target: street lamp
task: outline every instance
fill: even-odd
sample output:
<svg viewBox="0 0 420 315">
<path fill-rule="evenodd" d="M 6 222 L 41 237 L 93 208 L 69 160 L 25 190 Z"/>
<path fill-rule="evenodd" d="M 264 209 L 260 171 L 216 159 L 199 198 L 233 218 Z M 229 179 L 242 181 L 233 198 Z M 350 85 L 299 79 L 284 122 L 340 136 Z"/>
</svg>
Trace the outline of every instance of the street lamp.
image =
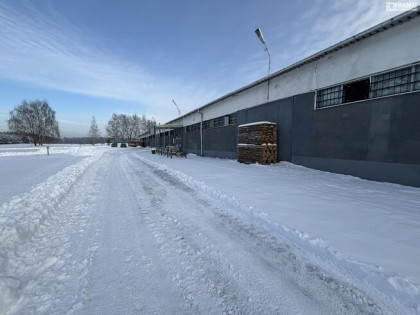
<svg viewBox="0 0 420 315">
<path fill-rule="evenodd" d="M 268 75 L 270 74 L 271 64 L 271 57 L 267 46 L 261 30 L 260 28 L 257 28 L 255 31 L 256 34 L 264 46 L 265 48 L 264 50 L 267 52 L 269 60 L 268 71 Z"/>
<path fill-rule="evenodd" d="M 267 52 L 268 56 L 268 76 L 270 75 L 271 65 L 271 57 L 267 46 L 261 30 L 262 29 L 258 28 L 255 31 L 255 32 L 257 36 L 260 40 L 262 44 L 263 44 L 265 48 L 264 50 Z M 270 82 L 270 80 L 268 77 L 267 84 L 267 101 L 269 101 Z"/>
<path fill-rule="evenodd" d="M 180 116 L 180 110 L 178 106 L 173 99 L 172 101 L 176 107 L 178 111 L 178 116 Z"/>
</svg>

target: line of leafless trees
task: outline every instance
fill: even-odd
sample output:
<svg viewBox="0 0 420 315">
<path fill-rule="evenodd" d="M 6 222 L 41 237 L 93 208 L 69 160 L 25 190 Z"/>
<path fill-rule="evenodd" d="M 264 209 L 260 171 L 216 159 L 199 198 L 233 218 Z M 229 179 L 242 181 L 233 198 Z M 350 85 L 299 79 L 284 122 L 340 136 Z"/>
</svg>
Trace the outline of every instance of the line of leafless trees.
<svg viewBox="0 0 420 315">
<path fill-rule="evenodd" d="M 132 115 L 122 114 L 113 114 L 111 118 L 108 122 L 106 128 L 107 135 L 113 139 L 114 141 L 118 139 L 125 141 L 126 140 L 130 140 L 138 138 L 142 134 L 148 131 L 152 127 L 156 124 L 154 119 L 151 120 L 147 119 L 145 115 L 140 116 L 136 114 Z"/>
<path fill-rule="evenodd" d="M 20 105 L 18 105 L 10 112 L 10 116 L 8 123 L 9 130 L 17 135 L 28 137 L 32 143 L 36 146 L 37 144 L 42 145 L 45 141 L 56 137 L 60 137 L 59 127 L 55 117 L 55 111 L 51 108 L 46 100 L 37 100 L 29 101 L 23 100 Z"/>
</svg>

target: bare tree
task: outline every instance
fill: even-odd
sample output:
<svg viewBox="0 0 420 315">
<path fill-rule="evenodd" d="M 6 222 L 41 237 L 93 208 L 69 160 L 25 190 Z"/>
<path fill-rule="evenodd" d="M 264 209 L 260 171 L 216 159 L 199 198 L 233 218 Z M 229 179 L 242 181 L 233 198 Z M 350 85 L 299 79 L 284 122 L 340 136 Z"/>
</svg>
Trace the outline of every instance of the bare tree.
<svg viewBox="0 0 420 315">
<path fill-rule="evenodd" d="M 107 122 L 106 131 L 109 137 L 113 137 L 115 142 L 115 139 L 128 140 L 133 139 L 137 137 L 141 134 L 147 131 L 157 123 L 153 120 L 148 120 L 145 115 L 139 116 L 136 114 L 132 115 L 120 114 L 113 114 L 111 119 Z"/>
<path fill-rule="evenodd" d="M 145 131 L 151 130 L 149 129 L 156 125 L 156 122 L 153 117 L 152 120 L 146 119 L 145 126 Z"/>
<path fill-rule="evenodd" d="M 129 117 L 130 121 L 129 128 L 129 138 L 130 140 L 137 137 L 140 133 L 141 127 L 141 118 L 136 114 L 133 115 Z"/>
<path fill-rule="evenodd" d="M 95 144 L 96 140 L 96 139 L 100 137 L 100 132 L 96 122 L 95 116 L 92 116 L 91 125 L 90 124 L 89 135 L 90 137 L 93 145 Z"/>
<path fill-rule="evenodd" d="M 119 119 L 117 114 L 113 114 L 111 119 L 108 122 L 106 128 L 107 135 L 110 137 L 112 137 L 114 142 L 120 137 L 120 128 Z"/>
<path fill-rule="evenodd" d="M 130 120 L 129 116 L 125 114 L 119 114 L 118 117 L 120 125 L 121 136 L 123 140 L 124 141 L 128 139 L 129 138 Z"/>
<path fill-rule="evenodd" d="M 45 137 L 59 137 L 60 135 L 58 123 L 55 117 L 55 111 L 51 109 L 51 108 L 46 100 L 39 100 L 29 101 L 23 100 L 21 104 L 15 107 L 14 110 L 10 111 L 10 116 L 8 123 L 9 130 L 20 135 L 29 137 L 36 147 L 37 144 L 43 145 Z"/>
</svg>

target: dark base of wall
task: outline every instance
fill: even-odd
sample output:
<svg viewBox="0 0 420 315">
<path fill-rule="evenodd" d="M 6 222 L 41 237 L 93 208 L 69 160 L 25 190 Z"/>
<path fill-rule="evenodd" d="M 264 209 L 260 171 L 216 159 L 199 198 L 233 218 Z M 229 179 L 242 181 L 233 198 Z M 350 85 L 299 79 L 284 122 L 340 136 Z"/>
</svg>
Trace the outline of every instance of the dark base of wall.
<svg viewBox="0 0 420 315">
<path fill-rule="evenodd" d="M 204 156 L 218 158 L 235 159 L 237 158 L 237 154 L 236 152 L 222 151 L 216 151 L 204 150 L 203 153 Z"/>
<path fill-rule="evenodd" d="M 237 158 L 237 153 L 235 152 L 223 151 L 219 151 L 203 150 L 203 156 L 210 157 L 218 158 L 235 159 Z M 192 154 L 200 155 L 200 150 L 193 150 L 187 149 L 186 152 L 189 153 L 194 153 Z"/>
<path fill-rule="evenodd" d="M 292 156 L 292 163 L 320 170 L 356 176 L 365 179 L 385 182 L 389 182 L 411 186 L 420 187 L 420 165 L 414 164 L 391 163 L 367 161 L 337 159 L 319 158 L 300 156 Z"/>
</svg>

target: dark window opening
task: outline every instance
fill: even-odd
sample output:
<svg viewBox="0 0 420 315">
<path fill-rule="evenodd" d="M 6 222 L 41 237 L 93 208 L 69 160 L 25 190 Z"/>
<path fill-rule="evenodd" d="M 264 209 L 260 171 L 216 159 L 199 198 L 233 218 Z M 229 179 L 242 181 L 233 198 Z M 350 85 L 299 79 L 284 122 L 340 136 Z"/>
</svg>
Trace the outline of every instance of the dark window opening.
<svg viewBox="0 0 420 315">
<path fill-rule="evenodd" d="M 229 120 L 228 124 L 230 125 L 232 124 L 236 124 L 237 122 L 237 114 L 235 113 L 230 115 L 229 116 Z"/>
<path fill-rule="evenodd" d="M 352 102 L 367 99 L 369 98 L 370 81 L 369 78 L 346 84 L 343 86 L 344 98 L 344 103 Z"/>
<path fill-rule="evenodd" d="M 415 68 L 413 84 L 414 85 L 413 88 L 415 90 L 420 90 L 420 65 L 417 65 Z"/>
</svg>

